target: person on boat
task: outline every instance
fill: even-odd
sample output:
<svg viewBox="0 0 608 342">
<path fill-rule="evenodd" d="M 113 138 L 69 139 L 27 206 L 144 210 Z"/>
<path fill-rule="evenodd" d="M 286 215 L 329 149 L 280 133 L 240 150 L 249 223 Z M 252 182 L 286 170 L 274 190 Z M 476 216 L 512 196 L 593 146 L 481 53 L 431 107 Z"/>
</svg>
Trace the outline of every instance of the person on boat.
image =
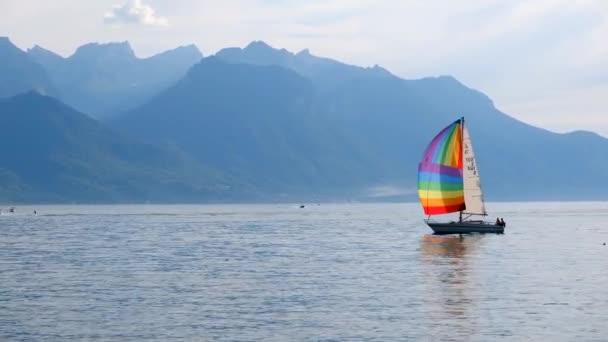
<svg viewBox="0 0 608 342">
<path fill-rule="evenodd" d="M 500 223 L 502 227 L 506 227 L 506 224 L 504 220 L 502 219 L 504 218 L 500 218 Z"/>
<path fill-rule="evenodd" d="M 497 217 L 495 224 L 495 225 L 500 226 L 501 224 L 500 219 Z"/>
</svg>

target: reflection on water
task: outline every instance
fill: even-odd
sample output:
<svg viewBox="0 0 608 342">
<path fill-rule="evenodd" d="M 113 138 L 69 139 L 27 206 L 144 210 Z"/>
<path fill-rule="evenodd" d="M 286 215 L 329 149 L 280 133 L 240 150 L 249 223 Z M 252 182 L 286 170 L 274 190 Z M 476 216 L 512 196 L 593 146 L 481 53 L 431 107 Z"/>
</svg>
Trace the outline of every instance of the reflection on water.
<svg viewBox="0 0 608 342">
<path fill-rule="evenodd" d="M 424 235 L 421 239 L 421 257 L 423 265 L 423 275 L 422 280 L 431 294 L 429 298 L 429 315 L 428 319 L 432 322 L 449 326 L 453 329 L 453 337 L 459 339 L 466 339 L 476 334 L 479 326 L 477 310 L 475 280 L 474 253 L 483 241 L 483 235 L 447 236 Z"/>
<path fill-rule="evenodd" d="M 479 239 L 480 235 L 454 236 L 428 235 L 424 235 L 421 239 L 421 250 L 425 256 L 429 257 L 432 259 L 436 257 L 443 257 L 461 259 L 466 256 L 467 248 Z"/>
</svg>

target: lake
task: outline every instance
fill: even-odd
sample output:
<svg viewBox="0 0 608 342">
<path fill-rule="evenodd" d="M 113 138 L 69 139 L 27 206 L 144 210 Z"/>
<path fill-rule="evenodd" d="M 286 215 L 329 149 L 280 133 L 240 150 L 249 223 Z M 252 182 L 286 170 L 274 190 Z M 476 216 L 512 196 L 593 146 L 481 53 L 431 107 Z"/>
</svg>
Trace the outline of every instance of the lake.
<svg viewBox="0 0 608 342">
<path fill-rule="evenodd" d="M 316 204 L 236 205 L 18 206 L 15 214 L 0 216 L 0 340 L 5 341 L 471 341 L 608 341 L 608 244 L 608 202 L 578 203 L 487 203 L 491 221 L 504 216 L 507 226 L 504 235 L 434 236 L 424 223 L 422 211 L 417 203 L 387 204 Z"/>
</svg>

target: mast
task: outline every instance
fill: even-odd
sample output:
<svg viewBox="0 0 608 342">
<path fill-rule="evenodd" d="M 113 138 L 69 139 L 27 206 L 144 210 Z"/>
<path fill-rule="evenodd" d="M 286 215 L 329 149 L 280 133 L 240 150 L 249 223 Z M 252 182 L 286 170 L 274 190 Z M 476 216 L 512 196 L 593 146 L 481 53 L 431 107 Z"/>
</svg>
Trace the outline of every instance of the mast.
<svg viewBox="0 0 608 342">
<path fill-rule="evenodd" d="M 464 147 L 464 118 L 464 117 L 461 117 L 461 141 Z M 459 222 L 462 222 L 462 218 L 463 210 L 460 210 L 459 213 Z M 464 148 L 463 148 L 461 152 L 463 155 L 462 154 L 463 164 L 465 159 L 464 152 Z M 466 207 L 466 199 L 465 201 L 465 209 Z M 463 166 L 463 172 L 464 170 L 464 164 Z"/>
</svg>

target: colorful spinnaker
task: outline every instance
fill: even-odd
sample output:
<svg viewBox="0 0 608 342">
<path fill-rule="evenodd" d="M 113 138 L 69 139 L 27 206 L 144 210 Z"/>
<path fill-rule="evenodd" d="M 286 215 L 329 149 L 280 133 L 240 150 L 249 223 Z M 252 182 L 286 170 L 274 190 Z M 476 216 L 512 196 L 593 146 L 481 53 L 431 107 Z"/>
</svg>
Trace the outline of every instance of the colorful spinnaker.
<svg viewBox="0 0 608 342">
<path fill-rule="evenodd" d="M 463 119 L 459 119 L 439 132 L 427 147 L 418 170 L 418 190 L 419 198 L 426 215 L 442 214 L 466 210 L 463 186 Z"/>
</svg>

